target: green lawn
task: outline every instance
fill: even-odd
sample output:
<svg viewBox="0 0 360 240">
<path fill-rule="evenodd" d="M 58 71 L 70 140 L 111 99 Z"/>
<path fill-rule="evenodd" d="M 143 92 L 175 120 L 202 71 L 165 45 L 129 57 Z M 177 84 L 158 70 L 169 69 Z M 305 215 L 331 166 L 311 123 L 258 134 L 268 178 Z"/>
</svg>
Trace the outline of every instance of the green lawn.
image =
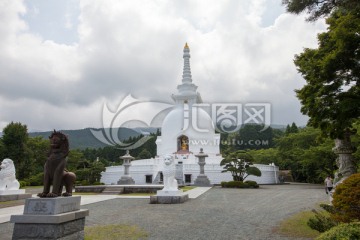
<svg viewBox="0 0 360 240">
<path fill-rule="evenodd" d="M 84 195 L 97 195 L 100 193 L 90 192 L 73 192 L 72 195 L 81 195 L 79 196 Z"/>
<path fill-rule="evenodd" d="M 95 226 L 85 227 L 85 240 L 93 240 L 104 239 L 108 240 L 129 239 L 134 240 L 145 239 L 148 237 L 148 233 L 138 227 L 139 226 L 133 225 L 98 225 L 100 226 Z"/>
<path fill-rule="evenodd" d="M 22 189 L 41 189 L 44 187 L 42 186 L 24 186 L 26 187 L 22 187 Z"/>
<path fill-rule="evenodd" d="M 309 218 L 314 216 L 315 214 L 311 211 L 304 211 L 293 215 L 287 219 L 286 219 L 280 223 L 276 230 L 278 234 L 290 237 L 305 238 L 314 238 L 320 235 L 321 234 L 317 231 L 312 229 L 307 225 L 307 220 L 308 222 Z"/>
<path fill-rule="evenodd" d="M 193 189 L 197 187 L 194 186 L 184 186 L 179 189 L 183 190 L 185 192 Z"/>
<path fill-rule="evenodd" d="M 157 194 L 155 193 L 126 193 L 124 194 L 120 194 L 118 195 L 129 196 L 151 196 Z"/>
</svg>

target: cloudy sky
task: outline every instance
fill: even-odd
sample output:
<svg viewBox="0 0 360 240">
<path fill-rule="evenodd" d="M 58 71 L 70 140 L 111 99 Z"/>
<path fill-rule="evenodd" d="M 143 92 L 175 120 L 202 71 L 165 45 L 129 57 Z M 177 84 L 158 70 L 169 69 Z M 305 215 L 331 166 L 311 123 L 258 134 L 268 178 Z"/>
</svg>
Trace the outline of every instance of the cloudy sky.
<svg viewBox="0 0 360 240">
<path fill-rule="evenodd" d="M 191 52 L 191 67 L 193 79 L 205 102 L 267 103 L 271 104 L 273 124 L 287 124 L 293 122 L 305 126 L 307 118 L 300 113 L 300 105 L 293 91 L 305 84 L 292 62 L 295 54 L 300 53 L 304 47 L 317 47 L 316 34 L 327 29 L 323 21 L 312 23 L 304 22 L 305 17 L 286 14 L 280 0 L 126 0 L 61 0 L 1 0 L 0 8 L 0 130 L 12 121 L 24 123 L 30 130 L 79 129 L 89 127 L 102 127 L 103 110 L 104 103 L 114 110 L 128 94 L 142 101 L 171 102 L 170 95 L 176 92 L 176 87 L 181 81 L 183 63 L 182 54 L 184 43 L 188 42 Z"/>
</svg>

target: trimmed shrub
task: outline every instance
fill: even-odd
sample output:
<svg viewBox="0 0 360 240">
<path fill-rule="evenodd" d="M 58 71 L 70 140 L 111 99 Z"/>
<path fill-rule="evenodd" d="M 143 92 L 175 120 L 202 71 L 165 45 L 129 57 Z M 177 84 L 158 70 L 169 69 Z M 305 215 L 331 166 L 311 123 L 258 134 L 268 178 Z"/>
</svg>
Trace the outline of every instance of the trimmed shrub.
<svg viewBox="0 0 360 240">
<path fill-rule="evenodd" d="M 259 188 L 259 186 L 256 181 L 247 180 L 246 182 L 245 180 L 245 184 L 249 185 L 250 188 Z"/>
<path fill-rule="evenodd" d="M 332 203 L 334 207 L 335 211 L 332 216 L 336 221 L 343 222 L 360 221 L 360 173 L 357 173 L 350 176 L 346 179 L 340 184 L 336 186 L 334 196 L 333 194 L 333 199 Z"/>
<path fill-rule="evenodd" d="M 259 187 L 255 181 L 249 181 L 245 182 L 239 181 L 231 181 L 227 182 L 221 182 L 221 186 L 224 188 L 257 188 Z"/>
<path fill-rule="evenodd" d="M 224 187 L 229 188 L 245 188 L 245 186 L 243 182 L 241 181 L 228 181 L 230 182 L 226 182 Z"/>
<path fill-rule="evenodd" d="M 353 223 L 344 223 L 339 225 L 332 228 L 328 231 L 326 232 L 321 234 L 316 240 L 353 240 L 360 239 L 360 222 L 355 222 Z"/>
</svg>

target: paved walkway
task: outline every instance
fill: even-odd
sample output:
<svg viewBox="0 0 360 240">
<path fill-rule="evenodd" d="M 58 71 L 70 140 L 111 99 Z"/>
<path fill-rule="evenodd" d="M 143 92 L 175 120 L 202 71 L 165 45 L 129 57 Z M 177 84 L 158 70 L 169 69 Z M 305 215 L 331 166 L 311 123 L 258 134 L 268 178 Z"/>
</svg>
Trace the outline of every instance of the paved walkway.
<svg viewBox="0 0 360 240">
<path fill-rule="evenodd" d="M 147 196 L 139 196 L 117 195 L 82 195 L 81 198 L 81 205 L 85 205 L 93 203 L 100 202 L 117 198 L 121 198 L 142 199 L 148 199 L 151 197 Z M 0 223 L 2 223 L 9 222 L 11 215 L 17 215 L 22 214 L 24 209 L 24 205 L 18 205 L 20 206 L 9 207 L 0 209 Z M 197 188 L 187 191 L 188 195 L 189 193 L 189 198 L 192 199 L 196 198 L 202 194 L 210 189 L 209 187 L 197 187 Z M 36 194 L 33 194 L 33 197 L 36 197 Z"/>
<path fill-rule="evenodd" d="M 193 198 L 183 204 L 166 205 L 156 204 L 149 204 L 149 199 L 131 199 L 120 196 L 98 195 L 92 195 L 82 196 L 82 205 L 86 204 L 86 208 L 90 210 L 90 216 L 86 218 L 86 225 L 90 226 L 102 224 L 124 224 L 137 225 L 149 233 L 149 239 L 169 239 L 173 240 L 180 239 L 245 239 L 253 240 L 276 239 L 295 239 L 277 235 L 274 231 L 279 222 L 297 212 L 311 209 L 321 202 L 327 202 L 327 197 L 321 185 L 291 184 L 289 185 L 264 185 L 259 189 L 223 189 L 219 187 L 215 187 L 209 190 L 199 188 L 189 191 Z M 0 226 L 0 239 L 4 240 L 11 239 L 13 224 L 3 222 Z M 202 194 L 196 198 L 195 198 L 195 194 Z"/>
</svg>

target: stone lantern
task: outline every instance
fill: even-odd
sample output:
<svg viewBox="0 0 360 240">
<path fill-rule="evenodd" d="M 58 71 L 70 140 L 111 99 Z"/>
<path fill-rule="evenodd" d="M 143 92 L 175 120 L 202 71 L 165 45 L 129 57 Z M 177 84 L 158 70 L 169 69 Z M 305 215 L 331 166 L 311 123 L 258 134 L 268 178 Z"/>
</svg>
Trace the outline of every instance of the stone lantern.
<svg viewBox="0 0 360 240">
<path fill-rule="evenodd" d="M 129 150 L 127 150 L 125 155 L 119 158 L 122 159 L 123 159 L 124 173 L 124 175 L 119 179 L 118 184 L 118 185 L 122 185 L 135 184 L 135 182 L 132 178 L 129 173 L 129 169 L 131 165 L 131 160 L 135 159 L 129 154 Z"/>
<path fill-rule="evenodd" d="M 204 169 L 205 163 L 206 165 L 205 158 L 209 156 L 208 155 L 204 153 L 202 148 L 201 147 L 199 154 L 195 155 L 199 160 L 198 163 L 200 167 L 200 173 L 196 179 L 194 183 L 194 185 L 201 186 L 211 186 L 210 181 L 206 175 L 205 174 Z"/>
</svg>

